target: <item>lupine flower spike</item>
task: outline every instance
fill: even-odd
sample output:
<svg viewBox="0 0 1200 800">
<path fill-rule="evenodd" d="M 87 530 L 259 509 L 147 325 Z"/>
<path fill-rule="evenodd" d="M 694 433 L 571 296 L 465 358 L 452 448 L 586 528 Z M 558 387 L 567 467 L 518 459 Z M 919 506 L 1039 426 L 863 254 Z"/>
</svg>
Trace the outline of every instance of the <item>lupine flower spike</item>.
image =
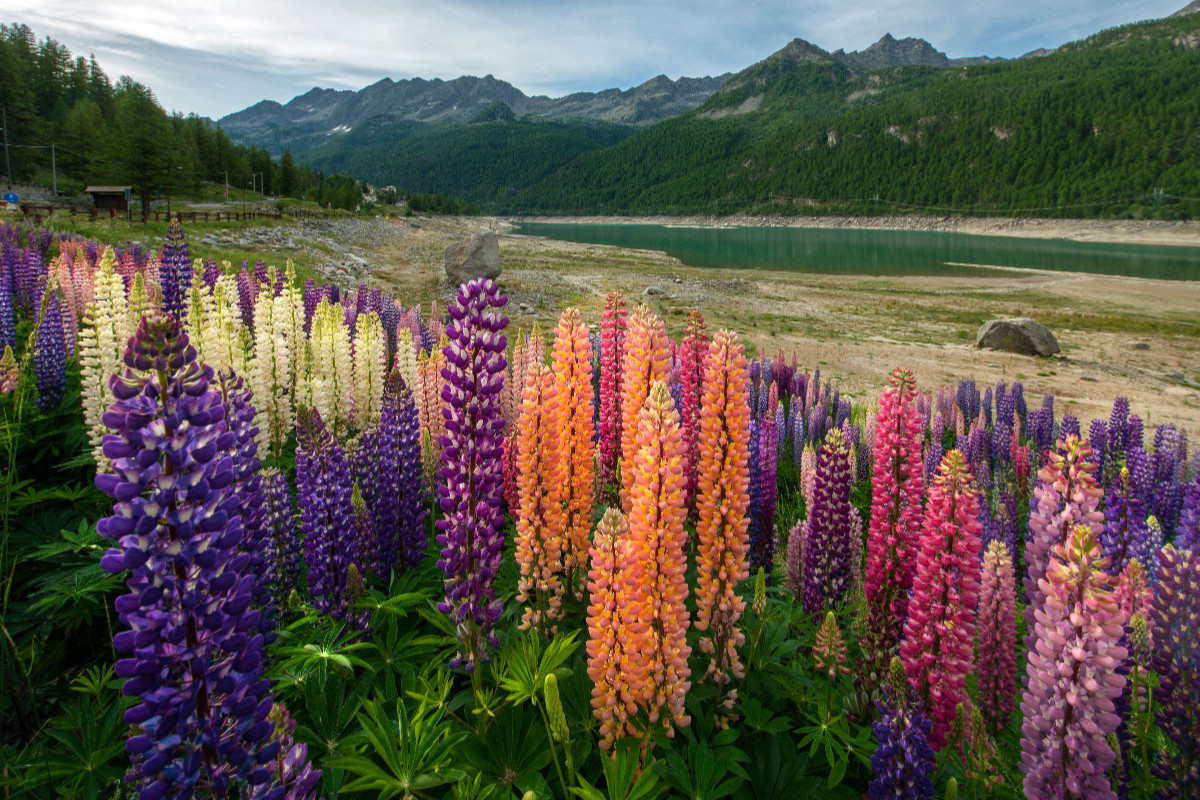
<svg viewBox="0 0 1200 800">
<path fill-rule="evenodd" d="M 622 381 L 622 369 L 627 318 L 626 302 L 623 294 L 615 292 L 609 294 L 606 300 L 601 329 L 601 337 L 598 433 L 598 485 L 608 501 L 616 499 L 616 492 L 612 489 L 616 486 L 618 460 L 621 453 L 622 435 L 621 431 L 622 419 L 621 403 Z"/>
<path fill-rule="evenodd" d="M 557 444 L 543 456 L 559 459 L 563 509 L 564 539 L 562 543 L 562 566 L 566 581 L 564 588 L 582 599 L 595 484 L 594 397 L 591 375 L 588 329 L 581 321 L 578 309 L 570 308 L 563 312 L 557 325 L 552 358 L 554 390 L 554 420 L 551 424 L 556 428 Z"/>
<path fill-rule="evenodd" d="M 622 590 L 622 573 L 631 561 L 632 555 L 626 520 L 619 510 L 610 507 L 596 528 L 590 550 L 589 603 L 587 611 L 588 640 L 586 647 L 588 658 L 588 675 L 593 685 L 591 693 L 593 713 L 600 723 L 600 747 L 608 751 L 616 739 L 636 733 L 630 722 L 630 716 L 636 716 L 636 704 L 629 674 L 630 657 L 627 653 L 628 643 L 637 624 L 633 599 Z"/>
<path fill-rule="evenodd" d="M 934 722 L 928 741 L 937 749 L 944 744 L 958 704 L 966 700 L 966 677 L 972 668 L 980 578 L 980 532 L 977 495 L 966 459 L 959 450 L 951 450 L 944 458 L 931 489 L 921 537 L 915 578 L 900 652 L 910 683 L 931 713 Z"/>
<path fill-rule="evenodd" d="M 737 591 L 738 584 L 749 576 L 748 505 L 749 411 L 747 366 L 743 347 L 732 332 L 722 330 L 715 335 L 705 358 L 702 402 L 699 410 L 697 522 L 697 630 L 705 632 L 699 643 L 700 650 L 712 657 L 705 678 L 721 686 L 744 675 L 737 650 L 744 642 L 744 635 L 737 624 L 746 604 Z"/>
<path fill-rule="evenodd" d="M 1073 525 L 1065 543 L 1055 544 L 1041 586 L 1045 603 L 1037 609 L 1033 632 L 1035 647 L 1029 652 L 1027 685 L 1022 700 L 1022 763 L 1025 796 L 1037 800 L 1068 797 L 1116 798 L 1106 773 L 1116 758 L 1108 737 L 1117 731 L 1121 719 L 1114 713 L 1114 700 L 1120 696 L 1127 681 L 1119 669 L 1128 653 L 1120 644 L 1125 619 L 1112 590 L 1115 579 L 1108 575 L 1096 535 L 1088 525 Z"/>
<path fill-rule="evenodd" d="M 625 342 L 622 372 L 621 407 L 622 420 L 621 425 L 621 501 L 626 514 L 630 514 L 630 494 L 632 486 L 632 463 L 638 448 L 638 435 L 639 419 L 652 385 L 660 381 L 665 383 L 670 379 L 669 342 L 664 325 L 645 305 L 640 305 L 629 319 Z"/>
<path fill-rule="evenodd" d="M 494 582 L 500 563 L 504 540 L 502 525 L 501 440 L 503 421 L 498 400 L 506 368 L 506 340 L 502 332 L 509 320 L 498 311 L 508 302 L 489 279 L 476 279 L 460 286 L 456 303 L 448 308 L 447 342 L 442 351 L 445 357 L 442 413 L 446 431 L 440 442 L 443 451 L 442 484 L 438 486 L 439 502 L 445 517 L 437 522 L 437 541 L 442 547 L 438 565 L 445 574 L 446 599 L 438 605 L 440 611 L 450 615 L 458 630 L 460 649 L 450 667 L 463 666 L 472 673 L 480 660 L 487 659 L 488 648 L 499 646 L 490 629 L 500 617 L 503 603 L 495 598 Z"/>
<path fill-rule="evenodd" d="M 1159 683 L 1154 692 L 1158 725 L 1176 747 L 1177 753 L 1172 756 L 1163 750 L 1154 772 L 1165 784 L 1155 798 L 1187 798 L 1191 800 L 1200 797 L 1200 719 L 1200 553 L 1168 546 L 1161 551 L 1158 578 L 1152 615 L 1153 669 L 1159 676 Z"/>
<path fill-rule="evenodd" d="M 1013 710 L 1017 663 L 1015 574 L 1007 546 L 1002 542 L 993 539 L 983 557 L 978 622 L 978 711 L 982 713 L 991 731 L 995 732 L 1004 729 Z"/>
</svg>

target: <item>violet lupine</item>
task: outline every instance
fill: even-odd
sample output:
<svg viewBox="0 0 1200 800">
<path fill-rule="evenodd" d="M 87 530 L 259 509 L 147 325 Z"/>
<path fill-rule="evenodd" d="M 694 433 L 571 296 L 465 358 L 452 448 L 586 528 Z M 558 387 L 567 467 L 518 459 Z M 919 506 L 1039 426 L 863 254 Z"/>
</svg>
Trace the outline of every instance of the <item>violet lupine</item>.
<svg viewBox="0 0 1200 800">
<path fill-rule="evenodd" d="M 1002 541 L 992 541 L 983 556 L 977 631 L 978 646 L 977 683 L 977 702 L 992 732 L 1006 728 L 1015 705 L 1014 698 L 1017 667 L 1016 590 L 1014 564 L 1008 548 Z"/>
<path fill-rule="evenodd" d="M 883 701 L 875 701 L 881 719 L 872 725 L 878 745 L 870 760 L 874 776 L 867 787 L 870 800 L 932 800 L 934 793 L 932 774 L 934 770 L 934 752 L 928 740 L 932 723 L 907 697 L 901 681 L 896 681 L 885 692 Z"/>
<path fill-rule="evenodd" d="M 309 595 L 317 609 L 338 619 L 349 619 L 351 602 L 347 589 L 349 569 L 360 558 L 355 541 L 345 533 L 354 517 L 352 504 L 353 482 L 344 449 L 330 434 L 316 408 L 301 407 L 297 413 L 296 481 L 301 528 L 304 537 Z"/>
<path fill-rule="evenodd" d="M 951 450 L 946 456 L 931 487 L 921 535 L 915 575 L 899 651 L 910 683 L 933 716 L 930 742 L 936 749 L 943 745 L 956 714 L 956 706 L 966 700 L 966 675 L 972 670 L 977 608 L 980 588 L 980 526 L 978 520 L 978 495 L 970 469 L 960 451 Z"/>
<path fill-rule="evenodd" d="M 1150 551 L 1150 534 L 1146 519 L 1146 508 L 1142 499 L 1134 489 L 1134 482 L 1130 468 L 1122 465 L 1111 483 L 1105 496 L 1106 502 L 1105 515 L 1106 523 L 1100 538 L 1110 571 L 1114 574 L 1121 572 L 1130 559 L 1135 559 L 1148 567 L 1152 562 L 1153 555 Z M 1131 451 L 1130 460 L 1135 461 L 1139 453 L 1144 460 L 1144 454 L 1139 448 Z"/>
<path fill-rule="evenodd" d="M 1071 527 L 1081 523 L 1090 526 L 1097 540 L 1103 530 L 1104 518 L 1098 507 L 1103 493 L 1094 476 L 1096 466 L 1091 460 L 1092 448 L 1072 435 L 1057 444 L 1057 451 L 1051 454 L 1047 463 L 1039 472 L 1039 484 L 1033 493 L 1024 558 L 1026 565 L 1024 588 L 1028 604 L 1024 612 L 1027 629 L 1025 641 L 1026 650 L 1033 647 L 1032 629 L 1045 597 L 1040 584 L 1045 575 L 1055 548 L 1066 540 Z"/>
<path fill-rule="evenodd" d="M 14 349 L 17 345 L 14 298 L 8 276 L 0 274 L 0 351 L 7 347 Z"/>
<path fill-rule="evenodd" d="M 1174 425 L 1168 424 L 1156 427 L 1152 460 L 1153 486 L 1153 512 L 1162 525 L 1165 536 L 1169 538 L 1176 532 L 1183 499 L 1183 487 L 1180 481 L 1186 457 L 1187 441 L 1186 432 L 1177 429 Z"/>
<path fill-rule="evenodd" d="M 760 423 L 756 460 L 759 464 L 757 518 L 752 544 L 755 564 L 770 568 L 774 562 L 776 547 L 775 524 L 777 489 L 778 441 L 781 434 L 776 413 L 778 405 L 778 389 L 776 383 L 771 383 L 767 395 L 767 405 Z"/>
<path fill-rule="evenodd" d="M 207 289 L 210 294 L 215 287 L 217 280 L 221 277 L 222 273 L 215 260 L 211 258 L 206 258 L 203 262 L 203 270 L 201 278 L 202 282 Z"/>
<path fill-rule="evenodd" d="M 850 494 L 853 477 L 850 471 L 848 448 L 841 431 L 834 429 L 827 435 L 818 455 L 817 479 L 813 502 L 806 521 L 805 557 L 803 573 L 803 609 L 812 616 L 838 606 L 844 599 L 850 588 L 860 543 L 852 540 Z"/>
<path fill-rule="evenodd" d="M 1029 651 L 1026 688 L 1022 697 L 1022 766 L 1025 796 L 1032 799 L 1077 797 L 1101 800 L 1117 797 L 1106 774 L 1116 758 L 1108 737 L 1116 732 L 1121 721 L 1114 711 L 1114 702 L 1121 694 L 1127 680 L 1118 670 L 1129 654 L 1120 644 L 1126 619 L 1113 593 L 1114 578 L 1104 571 L 1106 566 L 1095 533 L 1087 524 L 1073 525 L 1065 543 L 1056 544 L 1040 586 L 1045 596 L 1044 606 L 1038 608 L 1031 633 L 1034 645 Z"/>
<path fill-rule="evenodd" d="M 238 304 L 242 321 L 244 326 L 253 333 L 254 329 L 254 311 L 257 298 L 260 290 L 258 284 L 246 270 L 243 263 L 243 269 L 237 274 Z"/>
<path fill-rule="evenodd" d="M 387 581 L 395 569 L 416 566 L 424 552 L 427 509 L 424 502 L 419 425 L 415 403 L 410 392 L 397 371 L 393 369 L 385 384 L 380 418 L 377 426 L 363 434 L 355 465 L 357 481 L 373 523 L 374 540 L 367 566 L 369 570 Z"/>
<path fill-rule="evenodd" d="M 1200 739 L 1196 736 L 1200 728 L 1200 553 L 1171 547 L 1161 550 L 1158 580 L 1151 619 L 1153 647 L 1152 668 L 1159 676 L 1158 686 L 1154 690 L 1157 722 L 1160 728 L 1177 747 L 1175 755 L 1163 750 L 1153 772 L 1167 784 L 1155 795 L 1160 800 L 1200 797 Z"/>
<path fill-rule="evenodd" d="M 272 468 L 261 472 L 262 509 L 262 536 L 266 544 L 264 550 L 267 580 L 275 606 L 282 606 L 287 594 L 297 585 L 304 573 L 303 541 L 297 528 L 294 504 L 287 478 L 278 469 Z"/>
<path fill-rule="evenodd" d="M 504 330 L 509 320 L 498 311 L 508 302 L 491 280 L 476 279 L 460 286 L 456 303 L 448 308 L 450 323 L 446 326 L 447 345 L 442 349 L 447 363 L 441 373 L 446 382 L 442 390 L 446 431 L 440 440 L 443 449 L 442 484 L 438 486 L 439 502 L 445 517 L 437 522 L 437 541 L 442 547 L 438 565 L 445 573 L 446 599 L 438 605 L 440 611 L 450 615 L 457 628 L 460 648 L 450 664 L 471 672 L 497 642 L 490 630 L 502 612 L 502 603 L 495 598 L 494 582 L 500 563 L 504 540 L 501 500 L 501 435 L 504 422 L 500 412 L 499 396 L 506 367 Z"/>
<path fill-rule="evenodd" d="M 898 368 L 892 374 L 889 387 L 881 396 L 875 431 L 871 513 L 868 527 L 866 569 L 864 591 L 870 620 L 868 640 L 865 645 L 876 674 L 882 675 L 900 637 L 902 622 L 907 613 L 907 595 L 912 583 L 913 572 L 912 555 L 917 546 L 921 528 L 924 487 L 921 453 L 923 431 L 919 415 L 913 406 L 917 384 L 911 371 Z M 959 405 L 970 402 L 970 384 L 959 384 Z"/>
<path fill-rule="evenodd" d="M 57 291 L 50 289 L 43 300 L 34 345 L 33 364 L 38 395 L 36 400 L 37 406 L 43 413 L 49 413 L 56 409 L 63 399 L 66 382 L 66 351 L 61 310 Z"/>
<path fill-rule="evenodd" d="M 1175 546 L 1182 549 L 1195 550 L 1200 546 L 1200 471 L 1184 488 L 1184 498 L 1179 518 L 1176 537 L 1174 542 Z"/>
<path fill-rule="evenodd" d="M 212 369 L 199 363 L 177 319 L 157 316 L 142 320 L 126 351 L 124 376 L 113 376 L 109 384 L 116 399 L 103 419 L 117 433 L 105 437 L 104 453 L 112 462 L 112 473 L 97 475 L 96 486 L 116 499 L 112 515 L 98 522 L 98 533 L 120 543 L 100 560 L 105 572 L 129 572 L 127 593 L 115 604 L 124 629 L 114 637 L 114 649 L 131 655 L 116 662 L 115 673 L 126 680 L 123 692 L 140 700 L 124 714 L 126 721 L 141 728 L 126 744 L 134 766 L 130 775 L 142 799 L 206 797 L 229 797 L 239 782 L 249 786 L 242 796 L 274 797 L 269 764 L 280 755 L 280 743 L 271 741 L 269 681 L 262 678 L 263 636 L 257 632 L 260 611 L 250 608 L 253 577 L 244 572 L 249 557 L 239 552 L 242 535 L 230 448 L 236 446 L 236 436 L 227 430 L 220 393 L 211 390 Z"/>
<path fill-rule="evenodd" d="M 685 474 L 687 478 L 687 494 L 689 509 L 694 507 L 697 484 L 697 468 L 699 459 L 700 404 L 705 360 L 708 353 L 708 337 L 703 318 L 697 310 L 689 312 L 684 336 L 679 349 L 679 362 L 682 391 L 680 409 L 682 423 L 685 454 Z"/>
<path fill-rule="evenodd" d="M 172 219 L 168 226 L 166 240 L 160 254 L 159 278 L 162 291 L 162 308 L 164 312 L 182 319 L 186 316 L 187 310 L 186 296 L 191 285 L 193 269 L 188 246 L 178 219 Z"/>
<path fill-rule="evenodd" d="M 18 307 L 32 316 L 38 309 L 38 303 L 41 292 L 41 284 L 47 275 L 47 271 L 42 257 L 33 247 L 21 251 L 14 273 L 14 288 Z"/>
<path fill-rule="evenodd" d="M 1065 441 L 1069 436 L 1073 435 L 1079 439 L 1081 436 L 1081 430 L 1078 418 L 1069 414 L 1063 416 L 1060 424 L 1059 437 L 1058 441 Z"/>
</svg>

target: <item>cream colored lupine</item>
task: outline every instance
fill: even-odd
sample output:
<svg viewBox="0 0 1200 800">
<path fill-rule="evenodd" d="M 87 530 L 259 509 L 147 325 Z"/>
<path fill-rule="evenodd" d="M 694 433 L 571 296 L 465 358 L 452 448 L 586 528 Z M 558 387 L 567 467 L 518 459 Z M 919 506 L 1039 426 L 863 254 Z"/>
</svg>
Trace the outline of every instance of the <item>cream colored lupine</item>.
<svg viewBox="0 0 1200 800">
<path fill-rule="evenodd" d="M 418 392 L 418 349 L 413 342 L 411 331 L 406 328 L 401 328 L 397 335 L 395 366 L 408 389 L 416 396 Z"/>
<path fill-rule="evenodd" d="M 387 358 L 387 343 L 378 315 L 373 311 L 358 317 L 353 349 L 354 354 L 352 419 L 354 427 L 361 431 L 375 424 L 380 417 L 384 385 L 388 369 Z"/>
<path fill-rule="evenodd" d="M 203 341 L 203 358 L 214 370 L 229 369 L 240 375 L 249 375 L 249 350 L 247 346 L 249 334 L 241 319 L 235 277 L 224 273 L 217 280 L 210 295 L 201 289 L 200 301 L 203 312 L 201 337 Z"/>
<path fill-rule="evenodd" d="M 111 398 L 108 385 L 108 378 L 121 370 L 123 353 L 129 336 L 127 302 L 123 280 L 115 270 L 113 251 L 109 248 L 97 267 L 91 292 L 92 300 L 85 309 L 79 337 L 79 360 L 81 367 L 81 388 L 83 411 L 98 472 L 106 471 L 108 462 L 101 449 L 102 438 L 108 429 L 101 420 Z"/>
<path fill-rule="evenodd" d="M 341 304 L 331 304 L 323 298 L 314 315 L 310 339 L 312 355 L 311 369 L 312 403 L 318 410 L 335 437 L 339 436 L 349 422 L 352 379 L 352 364 L 349 331 L 345 324 L 344 310 Z"/>
<path fill-rule="evenodd" d="M 211 298 L 205 287 L 193 283 L 188 289 L 185 300 L 187 311 L 183 321 L 184 329 L 192 346 L 196 348 L 199 362 L 209 363 L 209 356 L 207 351 L 212 348 L 207 347 L 204 339 L 205 327 L 205 318 L 211 307 Z"/>
<path fill-rule="evenodd" d="M 445 364 L 444 348 L 448 342 L 444 336 L 426 358 L 419 358 L 419 413 L 422 429 L 423 458 L 426 478 L 430 480 L 435 476 L 440 464 L 441 452 L 440 438 L 445 432 L 445 424 L 442 409 L 444 402 L 441 397 L 441 392 L 444 381 L 440 373 Z"/>
<path fill-rule="evenodd" d="M 288 258 L 285 268 L 285 287 L 281 295 L 287 299 L 287 324 L 289 347 L 289 353 L 291 360 L 291 382 L 289 400 L 294 414 L 302 403 L 303 386 L 309 385 L 310 357 L 310 350 L 307 346 L 307 337 L 304 330 L 305 316 L 302 287 L 297 282 L 293 261 Z"/>
<path fill-rule="evenodd" d="M 148 283 L 144 272 L 139 272 L 134 275 L 128 291 L 128 307 L 127 322 L 128 330 L 132 331 L 136 329 L 141 319 L 157 309 L 153 284 Z"/>
<path fill-rule="evenodd" d="M 258 440 L 261 450 L 269 450 L 271 455 L 278 457 L 290 432 L 292 425 L 291 405 L 288 396 L 291 384 L 288 332 L 288 302 L 285 296 L 274 297 L 271 291 L 263 291 L 255 301 L 254 316 L 255 346 L 250 381 L 258 418 L 259 429 Z"/>
</svg>

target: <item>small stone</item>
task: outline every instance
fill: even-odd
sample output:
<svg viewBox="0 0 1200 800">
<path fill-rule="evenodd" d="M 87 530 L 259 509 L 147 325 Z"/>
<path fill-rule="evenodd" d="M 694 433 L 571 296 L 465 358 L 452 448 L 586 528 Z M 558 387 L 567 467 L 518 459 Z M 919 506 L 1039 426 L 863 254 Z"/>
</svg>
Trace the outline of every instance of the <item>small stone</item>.
<svg viewBox="0 0 1200 800">
<path fill-rule="evenodd" d="M 668 296 L 666 291 L 659 287 L 655 286 L 649 286 L 644 290 L 643 295 L 647 297 L 664 297 Z"/>
<path fill-rule="evenodd" d="M 1164 375 L 1169 379 L 1178 382 L 1182 383 L 1187 382 L 1187 376 L 1182 372 L 1174 371 L 1172 372 L 1168 372 Z"/>
<path fill-rule="evenodd" d="M 1149 344 L 1144 342 L 1136 342 L 1131 345 L 1131 349 L 1141 351 L 1147 351 L 1151 349 Z"/>
</svg>

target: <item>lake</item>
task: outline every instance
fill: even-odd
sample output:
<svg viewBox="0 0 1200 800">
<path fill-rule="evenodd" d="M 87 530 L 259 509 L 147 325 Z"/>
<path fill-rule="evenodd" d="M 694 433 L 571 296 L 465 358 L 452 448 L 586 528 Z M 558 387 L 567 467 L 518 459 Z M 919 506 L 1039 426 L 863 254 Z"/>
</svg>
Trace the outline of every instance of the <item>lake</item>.
<svg viewBox="0 0 1200 800">
<path fill-rule="evenodd" d="M 1052 239 L 1035 239 L 936 232 L 768 227 L 698 228 L 652 225 L 523 223 L 513 233 L 566 241 L 663 251 L 690 266 L 707 267 L 780 269 L 826 273 L 899 276 L 912 275 L 946 275 L 975 276 L 1001 273 L 986 266 L 999 266 L 1119 275 L 1170 280 L 1200 280 L 1200 247 L 1091 243 Z"/>
</svg>

